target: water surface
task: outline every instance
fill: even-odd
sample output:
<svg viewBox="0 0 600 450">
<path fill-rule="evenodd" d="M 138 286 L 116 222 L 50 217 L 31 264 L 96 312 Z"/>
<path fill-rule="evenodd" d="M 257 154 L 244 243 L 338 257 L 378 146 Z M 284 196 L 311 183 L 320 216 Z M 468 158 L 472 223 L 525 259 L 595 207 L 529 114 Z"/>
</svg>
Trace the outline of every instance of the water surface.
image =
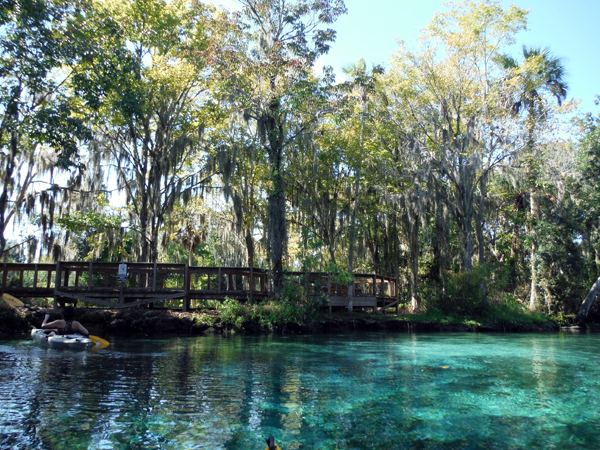
<svg viewBox="0 0 600 450">
<path fill-rule="evenodd" d="M 32 341 L 0 341 L 0 448 L 31 449 L 265 449 L 264 439 L 272 433 L 282 449 L 600 449 L 600 334 L 398 334 L 362 333 L 312 336 L 214 336 L 155 339 L 113 339 L 110 348 L 86 353 L 37 348 Z"/>
</svg>

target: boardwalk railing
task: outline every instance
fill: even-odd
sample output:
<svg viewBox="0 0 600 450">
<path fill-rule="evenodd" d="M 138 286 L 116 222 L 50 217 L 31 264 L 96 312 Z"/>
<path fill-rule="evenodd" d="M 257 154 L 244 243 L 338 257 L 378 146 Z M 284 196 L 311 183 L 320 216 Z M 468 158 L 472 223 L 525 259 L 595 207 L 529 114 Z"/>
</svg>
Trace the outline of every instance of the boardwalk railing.
<svg viewBox="0 0 600 450">
<path fill-rule="evenodd" d="M 223 299 L 227 297 L 252 302 L 259 301 L 269 296 L 268 271 L 256 268 L 220 267 L 202 267 L 165 263 L 126 263 L 126 272 L 118 273 L 122 264 L 105 262 L 73 262 L 61 261 L 56 264 L 40 264 L 0 263 L 1 277 L 1 291 L 21 298 L 54 298 L 54 305 L 83 301 L 111 308 L 123 308 L 169 300 L 181 299 L 184 312 L 189 309 L 193 299 Z M 355 307 L 385 308 L 397 305 L 396 279 L 372 274 L 354 274 L 355 291 L 352 301 Z M 348 286 L 336 282 L 334 275 L 320 272 L 286 272 L 286 278 L 292 282 L 302 285 L 309 296 L 322 298 L 328 307 L 348 307 Z"/>
</svg>

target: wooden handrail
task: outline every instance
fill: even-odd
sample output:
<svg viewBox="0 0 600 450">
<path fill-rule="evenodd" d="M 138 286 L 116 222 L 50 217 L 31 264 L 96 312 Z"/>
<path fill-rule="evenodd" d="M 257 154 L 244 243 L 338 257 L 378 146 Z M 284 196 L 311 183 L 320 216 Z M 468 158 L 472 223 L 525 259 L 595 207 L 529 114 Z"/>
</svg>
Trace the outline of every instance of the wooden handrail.
<svg viewBox="0 0 600 450">
<path fill-rule="evenodd" d="M 0 267 L 2 272 L 0 291 L 23 297 L 54 297 L 55 303 L 71 302 L 74 298 L 86 301 L 96 300 L 99 305 L 112 304 L 105 299 L 121 299 L 114 307 L 137 305 L 170 298 L 183 298 L 183 310 L 188 310 L 191 300 L 205 298 L 221 299 L 228 296 L 252 302 L 261 300 L 269 296 L 268 282 L 269 272 L 265 269 L 246 267 L 189 266 L 183 263 L 127 263 L 127 282 L 117 282 L 117 274 L 120 262 L 59 261 L 55 264 L 41 263 L 3 263 Z M 304 287 L 307 295 L 323 295 L 342 298 L 348 287 L 344 283 L 334 282 L 335 274 L 324 272 L 311 272 L 289 271 L 283 273 L 288 278 L 297 278 L 297 282 Z M 353 274 L 353 282 L 356 286 L 355 297 L 368 298 L 396 298 L 397 284 L 395 278 L 374 274 Z M 233 287 L 233 277 L 241 277 L 242 285 Z M 46 279 L 45 287 L 37 285 L 45 273 Z M 228 283 L 223 283 L 224 277 Z"/>
</svg>

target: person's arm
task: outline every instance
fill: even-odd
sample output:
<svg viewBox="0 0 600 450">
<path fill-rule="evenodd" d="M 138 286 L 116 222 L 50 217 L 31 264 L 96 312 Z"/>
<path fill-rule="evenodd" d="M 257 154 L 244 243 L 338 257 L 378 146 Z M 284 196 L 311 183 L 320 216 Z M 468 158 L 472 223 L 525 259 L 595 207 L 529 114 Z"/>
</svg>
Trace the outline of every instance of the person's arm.
<svg viewBox="0 0 600 450">
<path fill-rule="evenodd" d="M 46 314 L 43 322 L 41 326 L 42 329 L 55 328 L 60 328 L 65 326 L 63 320 L 57 320 L 50 322 L 47 321 L 50 319 L 50 315 Z"/>
<path fill-rule="evenodd" d="M 76 331 L 85 336 L 89 336 L 89 332 L 82 324 L 77 321 L 74 321 L 73 324 Z"/>
</svg>

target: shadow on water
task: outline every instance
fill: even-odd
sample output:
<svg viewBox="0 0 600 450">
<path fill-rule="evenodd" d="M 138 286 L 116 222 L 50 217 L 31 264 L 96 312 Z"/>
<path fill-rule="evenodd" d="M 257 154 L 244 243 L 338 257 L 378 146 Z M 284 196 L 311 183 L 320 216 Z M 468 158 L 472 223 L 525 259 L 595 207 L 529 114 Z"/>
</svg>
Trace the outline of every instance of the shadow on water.
<svg viewBox="0 0 600 450">
<path fill-rule="evenodd" d="M 266 436 L 273 434 L 282 449 L 415 449 L 600 448 L 600 376 L 596 362 L 600 352 L 600 334 L 405 334 L 361 333 L 317 336 L 216 336 L 152 339 L 114 339 L 110 348 L 86 353 L 39 349 L 29 341 L 0 342 L 0 397 L 0 448 L 111 449 L 264 449 Z"/>
</svg>

